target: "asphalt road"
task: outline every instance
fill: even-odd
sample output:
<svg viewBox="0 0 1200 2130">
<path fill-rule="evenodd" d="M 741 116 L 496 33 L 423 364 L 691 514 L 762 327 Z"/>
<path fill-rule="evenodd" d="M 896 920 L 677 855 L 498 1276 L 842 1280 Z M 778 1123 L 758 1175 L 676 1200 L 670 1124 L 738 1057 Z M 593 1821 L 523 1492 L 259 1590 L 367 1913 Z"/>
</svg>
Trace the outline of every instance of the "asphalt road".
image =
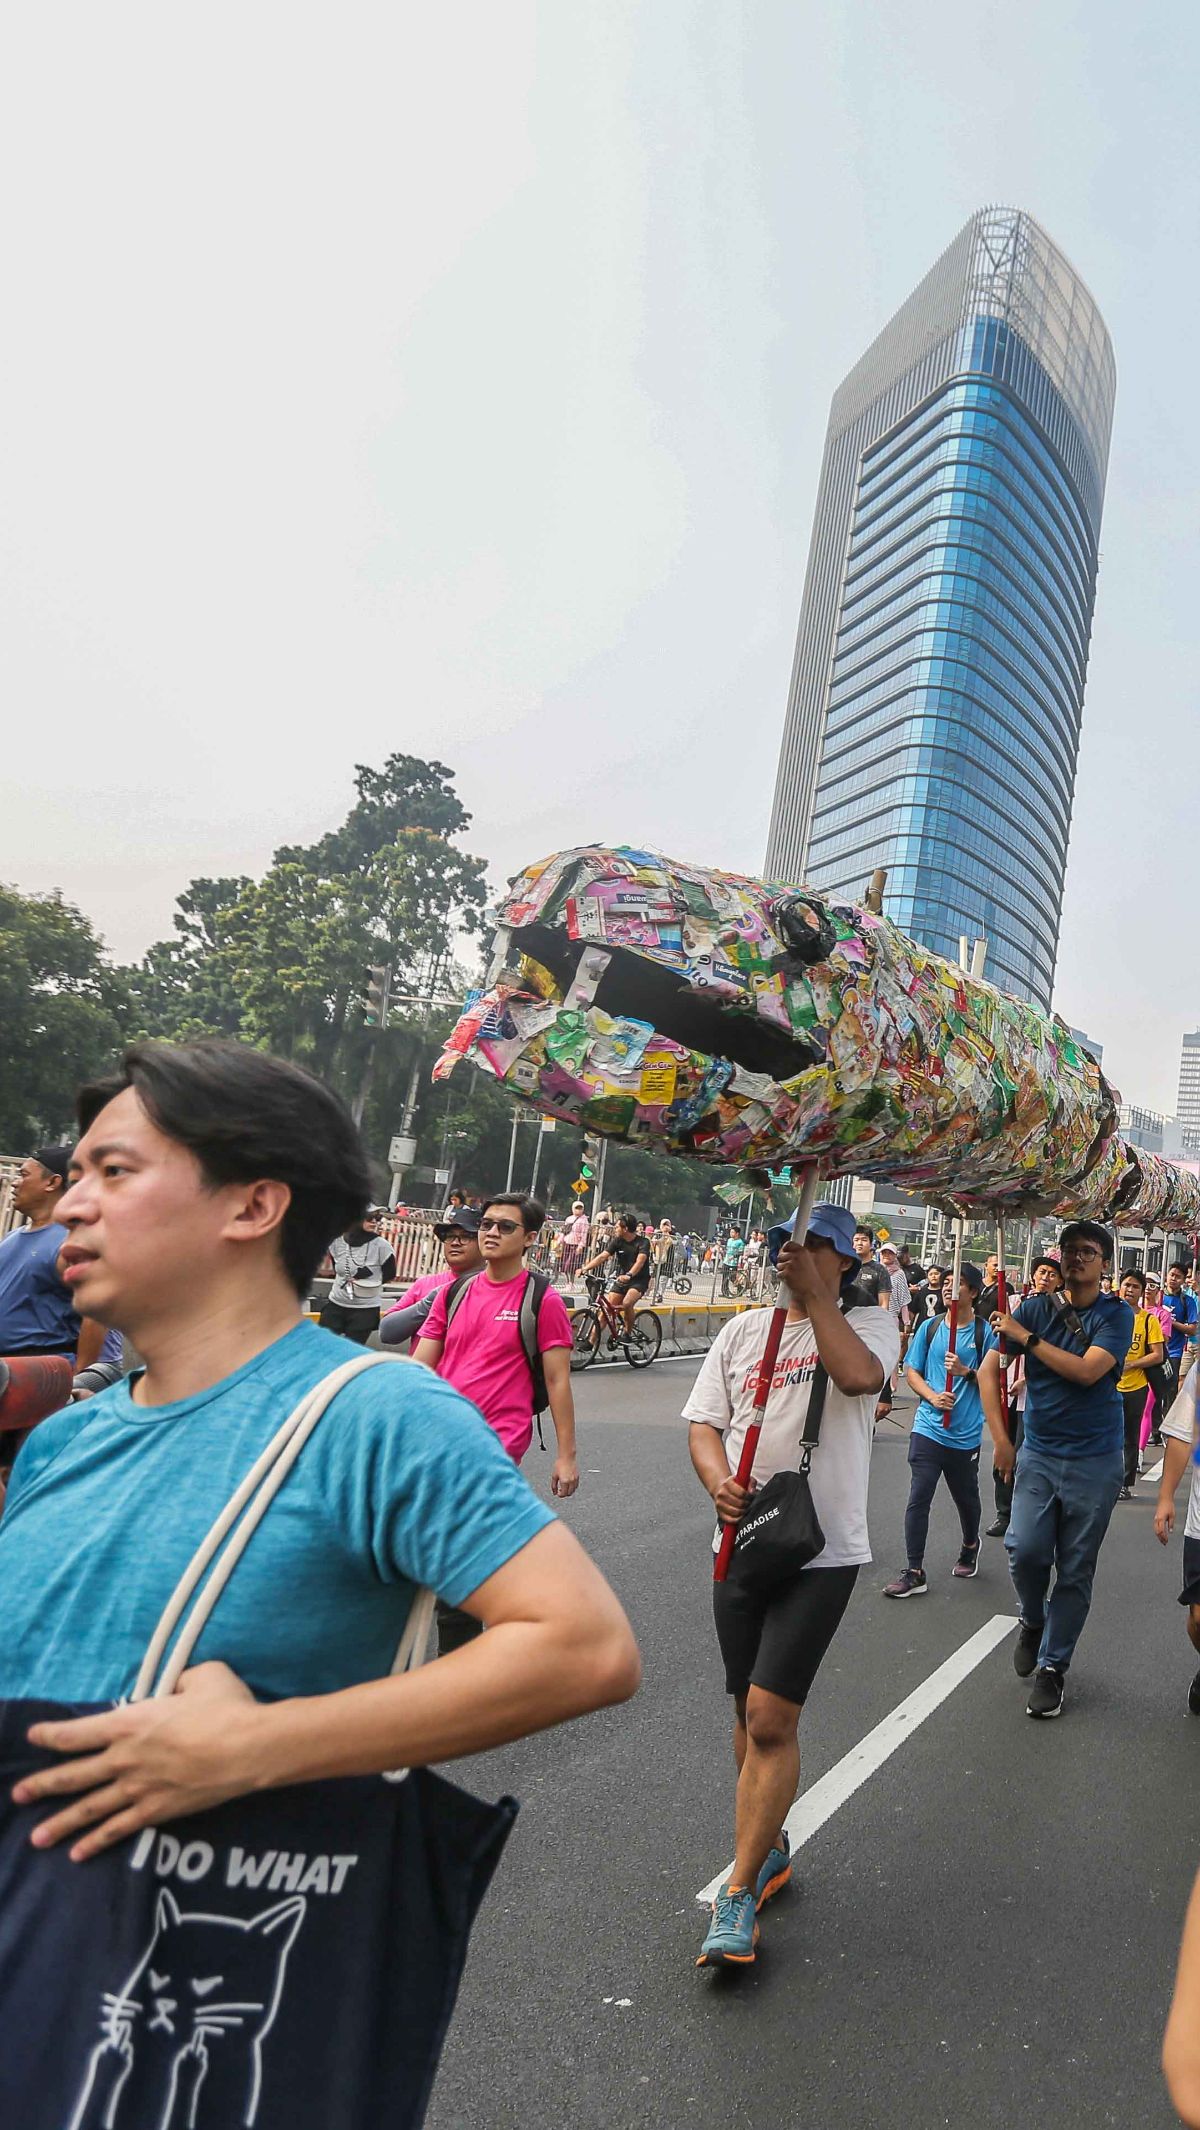
<svg viewBox="0 0 1200 2130">
<path fill-rule="evenodd" d="M 1157 2063 L 1184 1907 L 1200 1854 L 1194 1802 L 1200 1770 L 1200 1725 L 1184 1708 L 1192 1664 L 1179 1606 L 1180 1538 L 1164 1553 L 1151 1534 L 1153 1487 L 1117 1509 L 1099 1563 L 1095 1600 L 1058 1723 L 1029 1722 L 1006 1638 L 801 1849 L 792 1884 L 765 1913 L 759 1962 L 743 1976 L 694 1969 L 705 1918 L 694 1896 L 732 1855 L 729 1723 L 710 1617 L 710 1512 L 688 1464 L 679 1411 L 698 1363 L 679 1361 L 578 1379 L 582 1486 L 567 1515 L 625 1601 L 644 1652 L 645 1682 L 632 1705 L 462 1766 L 455 1775 L 489 1797 L 510 1789 L 524 1808 L 479 1923 L 428 2121 L 434 2130 L 673 2130 L 695 2124 L 841 2130 L 1030 2124 L 1164 2130 L 1174 2122 Z M 986 1540 L 982 1574 L 966 1585 L 951 1581 L 958 1526 L 944 1488 L 934 1503 L 927 1598 L 896 1606 L 878 1593 L 897 1565 L 907 1480 L 905 1425 L 878 1429 L 870 1490 L 875 1567 L 865 1570 L 802 1721 L 802 1789 L 819 1779 L 982 1625 L 1014 1609 L 1000 1542 Z"/>
</svg>

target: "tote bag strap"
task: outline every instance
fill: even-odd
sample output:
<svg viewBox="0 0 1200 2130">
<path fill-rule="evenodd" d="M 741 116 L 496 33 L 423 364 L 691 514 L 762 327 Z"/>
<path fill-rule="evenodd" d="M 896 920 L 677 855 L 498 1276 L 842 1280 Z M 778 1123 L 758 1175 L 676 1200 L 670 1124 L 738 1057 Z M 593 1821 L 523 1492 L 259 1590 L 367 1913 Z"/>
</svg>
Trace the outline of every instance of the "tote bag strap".
<svg viewBox="0 0 1200 2130">
<path fill-rule="evenodd" d="M 310 1389 L 287 1417 L 221 1512 L 186 1568 L 163 1613 L 146 1652 L 131 1698 L 136 1701 L 173 1693 L 217 1601 L 252 1536 L 307 1441 L 337 1393 L 357 1375 L 374 1366 L 419 1365 L 406 1356 L 370 1352 L 358 1355 L 339 1366 Z M 424 1658 L 434 1606 L 434 1593 L 421 1589 L 415 1595 L 392 1667 L 393 1674 L 415 1668 Z M 178 1623 L 188 1614 L 168 1661 L 158 1670 Z M 201 1581 L 219 1551 L 215 1566 L 198 1598 Z"/>
</svg>

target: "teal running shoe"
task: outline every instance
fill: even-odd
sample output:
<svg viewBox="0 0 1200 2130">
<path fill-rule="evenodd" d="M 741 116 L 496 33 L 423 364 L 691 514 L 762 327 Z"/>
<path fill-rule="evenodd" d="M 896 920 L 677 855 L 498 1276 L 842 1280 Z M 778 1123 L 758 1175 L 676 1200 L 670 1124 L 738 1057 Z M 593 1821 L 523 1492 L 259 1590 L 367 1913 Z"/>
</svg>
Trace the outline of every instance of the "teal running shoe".
<svg viewBox="0 0 1200 2130">
<path fill-rule="evenodd" d="M 782 1848 L 772 1847 L 758 1875 L 756 1886 L 756 1910 L 760 1911 L 764 1906 L 790 1879 L 792 1866 L 790 1854 L 790 1840 L 784 1830 Z"/>
<path fill-rule="evenodd" d="M 696 1966 L 747 1965 L 755 1961 L 759 1930 L 756 1918 L 756 1893 L 750 1889 L 726 1886 L 718 1893 L 713 1905 L 711 1923 Z"/>
</svg>

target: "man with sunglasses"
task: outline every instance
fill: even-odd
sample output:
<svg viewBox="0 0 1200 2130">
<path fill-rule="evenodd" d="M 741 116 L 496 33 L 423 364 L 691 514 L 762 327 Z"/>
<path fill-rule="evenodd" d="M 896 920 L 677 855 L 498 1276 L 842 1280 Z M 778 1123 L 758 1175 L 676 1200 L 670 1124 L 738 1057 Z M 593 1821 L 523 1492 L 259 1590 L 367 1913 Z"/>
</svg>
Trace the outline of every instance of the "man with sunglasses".
<svg viewBox="0 0 1200 2130">
<path fill-rule="evenodd" d="M 1134 1314 L 1128 1303 L 1101 1287 L 1113 1259 L 1113 1240 L 1105 1228 L 1086 1220 L 1069 1223 L 1059 1237 L 1064 1295 L 1030 1293 L 1011 1314 L 993 1314 L 991 1327 L 1024 1357 L 1026 1392 L 1024 1443 L 1017 1465 L 1006 1546 L 1021 1617 L 1013 1664 L 1020 1678 L 1034 1676 L 1026 1713 L 1037 1718 L 1056 1718 L 1062 1711 L 1066 1674 L 1089 1611 L 1096 1560 L 1124 1479 L 1123 1405 L 1116 1385 L 1133 1340 Z"/>
<path fill-rule="evenodd" d="M 408 1287 L 397 1303 L 384 1314 L 379 1329 L 381 1346 L 394 1347 L 408 1343 L 413 1354 L 437 1294 L 453 1286 L 456 1281 L 482 1270 L 483 1260 L 479 1245 L 480 1213 L 461 1203 L 449 1206 L 443 1218 L 434 1226 L 433 1233 L 441 1248 L 444 1263 L 442 1269 L 422 1275 Z"/>
</svg>

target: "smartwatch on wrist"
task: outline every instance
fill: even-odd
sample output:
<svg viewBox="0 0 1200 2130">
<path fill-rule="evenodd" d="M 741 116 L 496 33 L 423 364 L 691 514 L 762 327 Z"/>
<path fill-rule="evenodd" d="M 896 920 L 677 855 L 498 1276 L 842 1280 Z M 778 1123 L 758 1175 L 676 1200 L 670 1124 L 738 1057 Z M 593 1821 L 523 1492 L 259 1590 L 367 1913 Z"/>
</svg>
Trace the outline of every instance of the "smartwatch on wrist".
<svg viewBox="0 0 1200 2130">
<path fill-rule="evenodd" d="M 1023 1350 L 1027 1353 L 1033 1351 L 1041 1342 L 1041 1335 L 1034 1331 L 1029 1333 Z"/>
</svg>

